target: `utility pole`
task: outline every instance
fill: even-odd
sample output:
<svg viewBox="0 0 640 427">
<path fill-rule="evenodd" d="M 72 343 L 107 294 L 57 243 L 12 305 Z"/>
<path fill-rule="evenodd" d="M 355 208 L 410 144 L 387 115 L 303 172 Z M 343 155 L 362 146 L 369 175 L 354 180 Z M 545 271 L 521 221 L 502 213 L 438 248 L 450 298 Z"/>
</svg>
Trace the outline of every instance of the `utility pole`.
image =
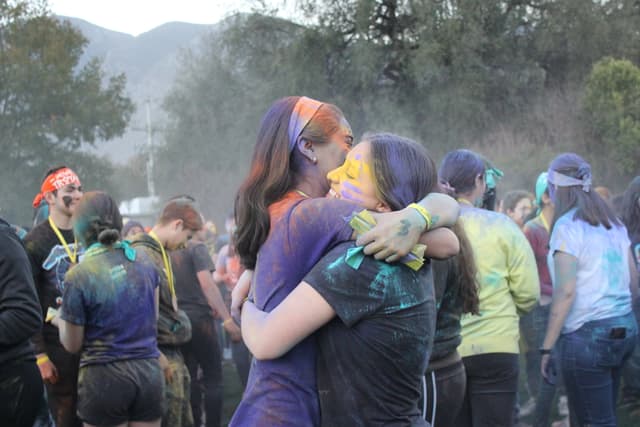
<svg viewBox="0 0 640 427">
<path fill-rule="evenodd" d="M 154 153 L 153 144 L 151 123 L 150 112 L 150 100 L 146 99 L 145 103 L 146 107 L 147 136 L 148 153 L 147 164 L 147 187 L 149 196 L 153 197 L 156 195 L 154 182 L 153 178 L 154 164 Z"/>
</svg>

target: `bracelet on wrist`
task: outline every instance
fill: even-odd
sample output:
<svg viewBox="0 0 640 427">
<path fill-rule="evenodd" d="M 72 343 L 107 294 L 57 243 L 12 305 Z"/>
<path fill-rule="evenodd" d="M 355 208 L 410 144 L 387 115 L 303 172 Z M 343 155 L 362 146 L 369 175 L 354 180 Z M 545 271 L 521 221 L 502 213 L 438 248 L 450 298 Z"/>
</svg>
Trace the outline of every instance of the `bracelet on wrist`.
<svg viewBox="0 0 640 427">
<path fill-rule="evenodd" d="M 45 356 L 38 356 L 36 362 L 38 366 L 39 366 L 47 362 L 49 359 L 47 355 L 43 355 Z"/>
<path fill-rule="evenodd" d="M 551 354 L 552 350 L 553 349 L 539 348 L 539 353 L 542 355 L 547 355 Z"/>
<path fill-rule="evenodd" d="M 225 326 L 230 322 L 234 322 L 233 321 L 232 317 L 230 317 L 228 318 L 222 322 L 222 325 Z"/>
<path fill-rule="evenodd" d="M 430 215 L 429 211 L 419 204 L 417 203 L 412 203 L 407 206 L 414 209 L 422 216 L 426 223 L 425 231 L 427 231 L 431 228 L 432 222 L 431 213 Z"/>
</svg>

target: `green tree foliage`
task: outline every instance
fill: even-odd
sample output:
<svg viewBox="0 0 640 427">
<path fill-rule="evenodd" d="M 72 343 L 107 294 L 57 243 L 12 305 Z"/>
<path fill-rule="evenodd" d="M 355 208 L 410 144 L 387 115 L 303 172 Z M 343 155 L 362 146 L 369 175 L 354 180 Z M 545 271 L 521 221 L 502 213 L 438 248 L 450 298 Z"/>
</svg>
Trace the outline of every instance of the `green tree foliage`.
<svg viewBox="0 0 640 427">
<path fill-rule="evenodd" d="M 80 146 L 94 144 L 96 140 L 107 140 L 122 134 L 133 111 L 133 103 L 124 95 L 125 77 L 121 75 L 106 79 L 98 60 L 92 60 L 80 69 L 77 65 L 87 41 L 80 32 L 67 23 L 61 22 L 49 14 L 44 3 L 19 1 L 0 0 L 0 131 L 3 154 L 0 160 L 0 178 L 5 182 L 15 182 L 15 188 L 5 188 L 0 196 L 2 207 L 0 214 L 14 221 L 25 222 L 30 218 L 30 196 L 38 192 L 43 172 L 56 164 L 68 164 L 80 173 L 86 187 L 110 190 L 109 181 L 111 166 L 104 160 L 76 152 Z"/>
<path fill-rule="evenodd" d="M 598 144 L 594 144 L 593 148 L 596 152 L 615 162 L 620 170 L 629 174 L 638 172 L 638 162 L 640 158 L 640 69 L 628 60 L 616 60 L 612 58 L 605 58 L 595 64 L 586 84 L 585 96 L 583 105 L 586 115 L 586 119 L 598 138 Z"/>
<path fill-rule="evenodd" d="M 560 1 L 539 0 L 525 3 L 532 4 L 531 12 L 532 28 L 535 33 L 531 54 L 547 72 L 549 86 L 577 85 L 581 86 L 585 77 L 590 71 L 593 64 L 604 56 L 626 57 L 637 62 L 640 58 L 640 34 L 637 30 L 640 23 L 640 3 L 635 0 L 566 0 Z"/>
<path fill-rule="evenodd" d="M 467 146 L 509 162 L 501 166 L 508 174 L 503 183 L 529 187 L 554 154 L 562 150 L 574 150 L 588 156 L 588 141 L 584 136 L 575 99 L 579 99 L 592 63 L 610 54 L 640 61 L 640 2 L 630 0 L 301 0 L 304 26 L 263 14 L 242 15 L 230 20 L 222 36 L 212 37 L 200 53 L 185 58 L 182 75 L 166 102 L 171 120 L 162 162 L 163 188 L 192 188 L 208 201 L 209 210 L 221 218 L 232 204 L 233 194 L 248 163 L 260 116 L 274 99 L 289 95 L 306 95 L 337 104 L 345 113 L 357 135 L 369 130 L 385 130 L 405 135 L 423 142 L 436 157 L 451 149 Z M 187 154 L 184 162 L 174 162 L 179 154 Z M 197 189 L 204 180 L 204 189 Z"/>
</svg>

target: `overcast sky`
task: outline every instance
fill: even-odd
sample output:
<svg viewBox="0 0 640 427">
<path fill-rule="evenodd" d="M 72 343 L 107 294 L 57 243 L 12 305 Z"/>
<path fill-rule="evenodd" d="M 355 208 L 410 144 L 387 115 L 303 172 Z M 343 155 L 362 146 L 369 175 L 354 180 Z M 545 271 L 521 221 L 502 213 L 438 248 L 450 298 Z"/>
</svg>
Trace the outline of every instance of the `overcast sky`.
<svg viewBox="0 0 640 427">
<path fill-rule="evenodd" d="M 212 24 L 216 23 L 229 14 L 238 11 L 250 11 L 252 6 L 255 2 L 251 0 L 49 0 L 49 7 L 54 14 L 80 18 L 98 26 L 136 36 L 167 22 L 177 21 L 202 24 Z M 269 2 L 280 8 L 292 9 L 294 1 L 273 0 Z"/>
</svg>

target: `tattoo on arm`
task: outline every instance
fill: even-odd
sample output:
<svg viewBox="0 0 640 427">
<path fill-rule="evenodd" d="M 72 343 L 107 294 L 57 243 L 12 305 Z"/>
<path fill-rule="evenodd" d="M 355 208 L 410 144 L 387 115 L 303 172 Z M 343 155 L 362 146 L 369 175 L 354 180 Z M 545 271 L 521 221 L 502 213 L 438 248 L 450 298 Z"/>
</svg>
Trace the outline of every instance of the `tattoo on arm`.
<svg viewBox="0 0 640 427">
<path fill-rule="evenodd" d="M 401 227 L 397 234 L 399 236 L 407 236 L 409 233 L 410 226 L 410 222 L 407 220 L 403 220 L 400 222 L 401 226 Z"/>
<path fill-rule="evenodd" d="M 430 229 L 432 229 L 436 227 L 439 220 L 440 219 L 438 215 L 433 215 L 431 218 L 431 222 Z"/>
</svg>

